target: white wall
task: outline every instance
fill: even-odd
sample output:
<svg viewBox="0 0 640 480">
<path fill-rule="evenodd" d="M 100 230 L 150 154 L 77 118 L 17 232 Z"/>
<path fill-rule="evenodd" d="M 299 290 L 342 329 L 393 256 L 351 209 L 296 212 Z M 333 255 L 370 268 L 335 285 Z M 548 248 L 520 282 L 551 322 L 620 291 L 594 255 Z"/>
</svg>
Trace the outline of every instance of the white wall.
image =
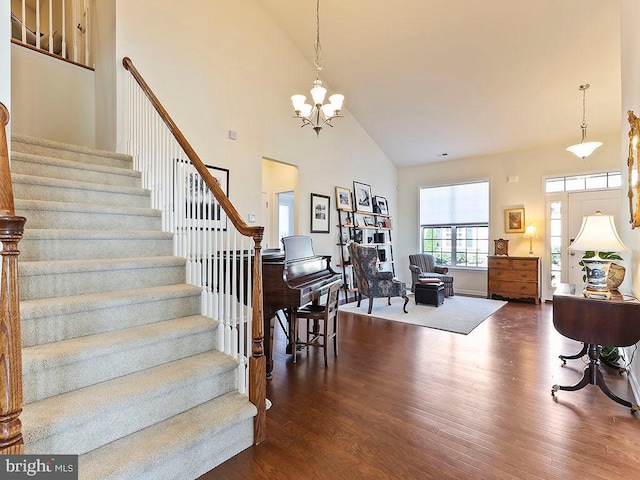
<svg viewBox="0 0 640 480">
<path fill-rule="evenodd" d="M 95 109 L 95 147 L 106 150 L 116 150 L 117 140 L 115 116 L 116 108 L 116 74 L 121 63 L 116 57 L 115 49 L 116 41 L 116 26 L 115 0 L 97 0 L 92 6 L 92 47 L 95 65 L 95 92 L 96 96 Z"/>
<path fill-rule="evenodd" d="M 261 211 L 261 158 L 272 158 L 298 167 L 299 234 L 309 234 L 310 192 L 332 196 L 331 234 L 312 234 L 316 253 L 338 255 L 334 190 L 335 185 L 348 186 L 355 180 L 372 185 L 374 194 L 385 196 L 395 214 L 396 169 L 348 112 L 349 92 L 345 92 L 345 118 L 335 120 L 335 128 L 324 128 L 319 138 L 307 127 L 301 130 L 299 121 L 291 118 L 290 95 L 310 90 L 315 76 L 312 59 L 303 57 L 278 27 L 253 0 L 237 0 L 233 2 L 208 2 L 184 0 L 176 12 L 176 2 L 167 0 L 116 0 L 117 60 L 129 56 L 205 163 L 230 169 L 230 197 L 243 217 Z M 124 97 L 129 73 L 119 66 L 118 77 L 118 147 L 123 152 L 126 144 Z M 237 141 L 227 139 L 229 129 L 237 131 Z"/>
<path fill-rule="evenodd" d="M 509 240 L 509 255 L 514 256 L 528 256 L 529 241 L 520 234 L 505 234 L 504 229 L 504 209 L 524 207 L 526 223 L 535 223 L 539 237 L 532 242 L 535 255 L 543 257 L 546 212 L 543 177 L 599 172 L 609 169 L 620 169 L 620 144 L 619 129 L 605 136 L 600 132 L 590 132 L 592 138 L 603 141 L 604 145 L 584 161 L 565 151 L 566 145 L 556 145 L 480 157 L 434 163 L 415 167 L 398 169 L 398 184 L 402 186 L 398 197 L 399 209 L 398 226 L 399 234 L 394 234 L 397 266 L 395 271 L 405 282 L 410 280 L 408 254 L 420 252 L 419 209 L 419 187 L 483 180 L 490 180 L 490 253 L 493 253 L 493 240 L 501 237 Z M 460 292 L 486 295 L 487 283 L 487 272 L 456 269 L 451 271 L 455 278 L 455 289 Z M 509 183 L 507 177 L 519 177 L 517 182 Z"/>
<path fill-rule="evenodd" d="M 621 118 L 626 119 L 620 134 L 621 141 L 620 160 L 621 168 L 626 171 L 626 159 L 628 155 L 628 135 L 627 110 L 633 110 L 636 115 L 640 115 L 640 31 L 637 26 L 640 19 L 640 3 L 636 0 L 621 0 L 621 7 L 622 95 Z M 632 276 L 633 293 L 636 298 L 640 298 L 640 229 L 623 228 L 620 234 L 624 242 L 631 251 L 631 262 L 627 262 L 627 274 Z M 640 399 L 640 355 L 635 355 L 630 376 L 636 399 Z M 627 201 L 622 201 L 622 218 L 628 218 L 629 214 Z M 626 354 L 626 360 L 630 361 L 633 348 L 628 348 Z M 626 193 L 627 182 L 623 184 Z"/>
<path fill-rule="evenodd" d="M 12 130 L 15 132 L 63 142 L 93 147 L 95 143 L 95 103 L 94 72 L 90 70 L 62 61 L 17 45 L 10 44 L 11 49 L 12 115 Z"/>
</svg>

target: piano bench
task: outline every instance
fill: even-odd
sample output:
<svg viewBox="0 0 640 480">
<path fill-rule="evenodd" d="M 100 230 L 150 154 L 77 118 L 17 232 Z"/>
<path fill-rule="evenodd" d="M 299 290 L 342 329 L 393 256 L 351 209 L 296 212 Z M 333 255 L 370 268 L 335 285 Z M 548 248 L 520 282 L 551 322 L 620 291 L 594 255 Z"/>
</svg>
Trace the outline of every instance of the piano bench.
<svg viewBox="0 0 640 480">
<path fill-rule="evenodd" d="M 414 285 L 415 293 L 415 304 L 428 304 L 437 307 L 443 304 L 445 295 L 443 282 L 432 282 L 428 283 L 417 283 Z"/>
</svg>

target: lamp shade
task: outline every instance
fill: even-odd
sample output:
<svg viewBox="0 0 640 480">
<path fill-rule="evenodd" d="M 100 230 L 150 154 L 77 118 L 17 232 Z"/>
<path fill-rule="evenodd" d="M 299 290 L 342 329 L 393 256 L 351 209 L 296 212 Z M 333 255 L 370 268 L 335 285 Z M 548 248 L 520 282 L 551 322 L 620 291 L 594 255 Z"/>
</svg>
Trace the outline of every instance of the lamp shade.
<svg viewBox="0 0 640 480">
<path fill-rule="evenodd" d="M 566 150 L 573 153 L 577 156 L 584 159 L 589 156 L 599 147 L 604 144 L 601 142 L 583 142 L 576 144 L 572 145 L 566 148 Z"/>
<path fill-rule="evenodd" d="M 537 233 L 536 228 L 533 224 L 529 224 L 526 228 L 523 237 L 526 238 L 537 238 Z"/>
<path fill-rule="evenodd" d="M 613 216 L 609 215 L 599 215 L 597 211 L 595 216 L 583 216 L 583 222 L 578 234 L 573 242 L 568 248 L 570 251 L 598 251 L 614 252 L 629 251 L 620 238 L 616 230 Z"/>
</svg>

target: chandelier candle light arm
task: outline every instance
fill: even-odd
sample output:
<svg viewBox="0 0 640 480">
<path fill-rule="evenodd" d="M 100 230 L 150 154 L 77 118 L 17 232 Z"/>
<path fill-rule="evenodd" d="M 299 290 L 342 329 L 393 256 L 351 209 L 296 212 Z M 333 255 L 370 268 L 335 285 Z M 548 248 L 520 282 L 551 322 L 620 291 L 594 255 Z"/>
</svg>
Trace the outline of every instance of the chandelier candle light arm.
<svg viewBox="0 0 640 480">
<path fill-rule="evenodd" d="M 590 84 L 584 84 L 579 86 L 579 88 L 582 92 L 583 100 L 582 104 L 583 106 L 583 112 L 581 128 L 582 137 L 580 143 L 569 146 L 566 150 L 573 153 L 577 156 L 583 159 L 589 156 L 599 147 L 604 144 L 601 142 L 588 142 L 587 139 L 587 122 L 586 124 L 585 92 L 590 86 Z"/>
<path fill-rule="evenodd" d="M 325 104 L 324 102 L 327 91 L 322 85 L 319 74 L 322 69 L 322 58 L 320 38 L 319 4 L 320 0 L 317 0 L 316 16 L 317 20 L 317 32 L 315 44 L 315 55 L 316 79 L 310 92 L 313 104 L 306 103 L 306 96 L 299 94 L 293 95 L 291 99 L 296 117 L 302 119 L 302 126 L 311 125 L 318 137 L 320 132 L 325 125 L 333 126 L 331 122 L 333 118 L 342 117 L 341 112 L 344 100 L 343 94 L 334 94 L 329 97 L 329 103 Z"/>
<path fill-rule="evenodd" d="M 600 258 L 600 252 L 616 252 L 629 251 L 620 238 L 615 227 L 614 217 L 610 215 L 602 215 L 600 211 L 596 211 L 594 216 L 584 216 L 582 225 L 574 241 L 569 247 L 569 251 L 595 251 L 594 257 L 582 259 L 586 271 L 587 283 L 583 291 L 584 296 L 590 298 L 611 299 L 611 294 L 607 285 L 608 272 L 613 260 Z"/>
</svg>

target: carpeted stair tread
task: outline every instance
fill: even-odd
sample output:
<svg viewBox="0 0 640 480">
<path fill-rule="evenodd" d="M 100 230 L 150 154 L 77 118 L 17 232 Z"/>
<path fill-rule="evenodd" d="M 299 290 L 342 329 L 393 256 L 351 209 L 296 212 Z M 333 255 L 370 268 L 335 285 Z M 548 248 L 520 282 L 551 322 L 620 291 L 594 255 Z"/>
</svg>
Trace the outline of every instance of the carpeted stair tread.
<svg viewBox="0 0 640 480">
<path fill-rule="evenodd" d="M 59 158 L 80 159 L 84 162 L 89 163 L 97 163 L 109 165 L 117 165 L 123 168 L 131 168 L 132 162 L 132 156 L 115 152 L 102 150 L 88 147 L 49 140 L 12 132 L 12 151 L 44 155 L 50 155 Z"/>
<path fill-rule="evenodd" d="M 200 313 L 201 299 L 201 288 L 186 284 L 177 284 L 157 287 L 54 298 L 27 300 L 20 303 L 22 345 L 26 347 L 147 324 Z"/>
<path fill-rule="evenodd" d="M 160 229 L 161 221 L 161 211 L 150 208 L 120 205 L 116 206 L 110 205 L 96 205 L 89 203 L 25 199 L 15 198 L 15 204 L 16 214 L 27 217 L 27 228 L 105 229 L 110 230 L 115 226 L 123 230 L 145 230 L 153 228 Z"/>
<path fill-rule="evenodd" d="M 138 289 L 63 297 L 56 299 L 46 298 L 22 301 L 20 305 L 21 321 L 42 317 L 46 317 L 54 315 L 67 315 L 88 310 L 108 308 L 123 305 L 130 305 L 138 303 L 145 303 L 173 297 L 180 298 L 185 296 L 200 295 L 202 291 L 199 287 L 187 284 L 178 284 Z"/>
<path fill-rule="evenodd" d="M 234 389 L 238 363 L 234 358 L 219 352 L 210 351 L 171 362 L 25 405 L 22 417 L 26 445 L 32 446 L 28 453 L 66 453 L 81 454 L 156 423 L 189 409 L 218 395 L 223 395 Z M 68 435 L 75 431 L 76 435 Z"/>
<path fill-rule="evenodd" d="M 41 177 L 56 178 L 79 181 L 128 186 L 132 187 L 139 186 L 141 174 L 131 169 L 98 164 L 94 165 L 76 161 L 63 159 L 42 155 L 37 155 L 19 152 L 14 152 L 12 156 L 11 170 L 13 174 L 32 175 Z"/>
<path fill-rule="evenodd" d="M 110 230 L 85 230 L 63 229 L 30 229 L 26 228 L 23 239 L 38 239 L 61 240 L 75 239 L 88 240 L 110 240 L 114 239 L 127 240 L 142 240 L 173 239 L 173 234 L 169 232 L 165 232 L 148 230 L 130 231 Z"/>
<path fill-rule="evenodd" d="M 87 202 L 110 205 L 130 205 L 140 207 L 149 206 L 149 191 L 138 187 L 102 184 L 97 183 L 20 174 L 12 173 L 12 180 L 15 198 L 22 198 L 76 202 Z"/>
<path fill-rule="evenodd" d="M 245 397 L 237 393 L 229 393 L 176 416 L 81 456 L 79 460 L 80 479 L 122 480 L 173 479 L 192 479 L 200 476 L 234 455 L 251 446 L 253 437 L 252 430 L 256 409 Z"/>
<path fill-rule="evenodd" d="M 186 259 L 169 256 L 159 256 L 157 257 L 144 257 L 67 260 L 35 261 L 20 262 L 18 266 L 20 300 L 59 297 L 114 291 L 184 283 L 186 276 Z"/>
<path fill-rule="evenodd" d="M 125 230 L 121 231 L 106 230 L 40 229 L 30 229 L 26 228 L 20 244 L 21 256 L 21 261 L 35 261 L 112 258 L 122 256 L 130 257 L 149 256 L 168 256 L 173 254 L 173 235 L 169 232 L 144 230 L 132 231 Z"/>
<path fill-rule="evenodd" d="M 14 185 L 23 183 L 34 184 L 40 184 L 48 186 L 73 189 L 82 190 L 92 190 L 103 191 L 111 194 L 118 193 L 148 197 L 149 195 L 148 191 L 140 187 L 132 187 L 128 186 L 112 185 L 59 178 L 46 177 L 22 174 L 16 173 L 12 173 L 12 178 Z"/>
<path fill-rule="evenodd" d="M 77 212 L 87 214 L 93 213 L 102 214 L 122 214 L 138 216 L 148 216 L 160 218 L 162 213 L 159 210 L 148 207 L 138 207 L 114 205 L 99 205 L 77 202 L 66 202 L 43 200 L 25 199 L 15 198 L 15 205 L 16 211 L 22 209 L 52 211 Z"/>
<path fill-rule="evenodd" d="M 167 266 L 183 266 L 186 259 L 179 257 L 162 257 L 110 258 L 112 259 L 72 260 L 21 262 L 19 265 L 19 276 L 34 275 L 46 275 L 54 273 L 63 273 L 94 272 L 116 270 L 126 270 L 139 268 L 143 269 L 148 268 Z"/>
<path fill-rule="evenodd" d="M 29 403 L 141 370 L 213 349 L 216 345 L 218 322 L 201 315 L 186 317 L 120 330 L 23 348 L 24 403 Z"/>
</svg>

